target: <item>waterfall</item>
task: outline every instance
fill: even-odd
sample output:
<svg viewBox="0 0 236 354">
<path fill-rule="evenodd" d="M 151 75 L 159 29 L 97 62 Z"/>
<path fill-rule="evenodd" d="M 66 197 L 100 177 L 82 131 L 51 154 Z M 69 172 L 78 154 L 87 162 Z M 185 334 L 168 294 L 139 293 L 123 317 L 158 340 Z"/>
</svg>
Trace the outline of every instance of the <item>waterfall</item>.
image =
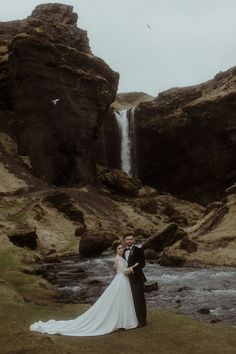
<svg viewBox="0 0 236 354">
<path fill-rule="evenodd" d="M 137 174 L 134 167 L 135 153 L 135 131 L 134 126 L 135 128 L 134 115 L 134 108 L 132 108 L 130 112 L 127 110 L 123 110 L 115 113 L 116 119 L 121 135 L 121 167 L 122 171 L 126 172 L 129 176 L 133 176 Z"/>
<path fill-rule="evenodd" d="M 135 120 L 135 109 L 133 106 L 130 111 L 130 130 L 129 128 L 130 133 L 130 137 L 132 142 L 131 147 L 131 156 L 132 172 L 132 176 L 137 177 L 137 163 L 136 165 L 137 158 L 136 143 L 136 139 Z"/>
</svg>

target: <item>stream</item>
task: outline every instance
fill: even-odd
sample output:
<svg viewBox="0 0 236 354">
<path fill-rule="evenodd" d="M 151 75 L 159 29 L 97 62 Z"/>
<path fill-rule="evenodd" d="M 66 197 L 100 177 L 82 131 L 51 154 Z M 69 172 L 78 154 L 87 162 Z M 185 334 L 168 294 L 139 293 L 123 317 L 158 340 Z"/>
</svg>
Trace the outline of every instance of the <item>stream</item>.
<svg viewBox="0 0 236 354">
<path fill-rule="evenodd" d="M 148 307 L 167 309 L 176 313 L 187 314 L 197 319 L 206 321 L 212 323 L 224 323 L 236 325 L 236 269 L 227 267 L 164 267 L 154 262 L 146 261 L 145 274 L 147 278 L 147 285 L 145 294 Z M 57 301 L 72 303 L 86 303 L 93 304 L 110 282 L 115 275 L 113 268 L 114 255 L 108 252 L 101 256 L 96 258 L 83 258 L 79 256 L 74 256 L 62 257 L 56 261 L 41 264 L 41 271 L 44 277 L 53 284 L 57 292 Z M 157 290 L 156 282 L 159 285 Z"/>
</svg>

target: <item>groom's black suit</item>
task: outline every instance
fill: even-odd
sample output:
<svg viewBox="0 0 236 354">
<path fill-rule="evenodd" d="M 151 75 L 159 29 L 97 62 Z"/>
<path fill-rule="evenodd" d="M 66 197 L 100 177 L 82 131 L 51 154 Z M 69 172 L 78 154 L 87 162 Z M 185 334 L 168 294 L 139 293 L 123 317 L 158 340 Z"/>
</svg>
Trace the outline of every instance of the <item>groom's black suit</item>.
<svg viewBox="0 0 236 354">
<path fill-rule="evenodd" d="M 134 273 L 129 275 L 129 277 L 132 293 L 136 314 L 138 321 L 139 325 L 146 325 L 146 303 L 144 293 L 144 283 L 146 279 L 142 269 L 145 267 L 145 259 L 144 254 L 142 249 L 134 245 L 131 248 L 129 256 L 127 262 L 129 267 L 135 266 L 135 263 L 140 263 L 132 269 Z M 125 255 L 127 248 L 125 248 L 123 253 L 123 257 L 125 260 Z"/>
</svg>

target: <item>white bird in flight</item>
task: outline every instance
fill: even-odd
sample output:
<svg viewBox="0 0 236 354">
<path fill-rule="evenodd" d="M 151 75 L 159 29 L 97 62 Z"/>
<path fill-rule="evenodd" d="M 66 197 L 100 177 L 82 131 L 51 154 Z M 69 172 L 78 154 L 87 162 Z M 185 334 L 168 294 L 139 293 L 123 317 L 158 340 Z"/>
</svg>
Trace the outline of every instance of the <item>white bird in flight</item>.
<svg viewBox="0 0 236 354">
<path fill-rule="evenodd" d="M 52 102 L 55 106 L 56 105 L 58 101 L 59 103 L 60 99 L 61 98 L 55 98 L 57 99 L 53 99 Z"/>
</svg>

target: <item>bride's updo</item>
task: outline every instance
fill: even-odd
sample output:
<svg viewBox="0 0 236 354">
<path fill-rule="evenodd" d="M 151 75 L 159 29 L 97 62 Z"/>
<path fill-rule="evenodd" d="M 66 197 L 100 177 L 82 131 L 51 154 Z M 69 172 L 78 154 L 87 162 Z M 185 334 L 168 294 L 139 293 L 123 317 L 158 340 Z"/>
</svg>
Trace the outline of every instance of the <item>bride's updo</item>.
<svg viewBox="0 0 236 354">
<path fill-rule="evenodd" d="M 123 246 L 121 242 L 119 241 L 114 241 L 112 245 L 112 248 L 115 255 L 117 251 L 117 247 L 121 245 Z"/>
</svg>

